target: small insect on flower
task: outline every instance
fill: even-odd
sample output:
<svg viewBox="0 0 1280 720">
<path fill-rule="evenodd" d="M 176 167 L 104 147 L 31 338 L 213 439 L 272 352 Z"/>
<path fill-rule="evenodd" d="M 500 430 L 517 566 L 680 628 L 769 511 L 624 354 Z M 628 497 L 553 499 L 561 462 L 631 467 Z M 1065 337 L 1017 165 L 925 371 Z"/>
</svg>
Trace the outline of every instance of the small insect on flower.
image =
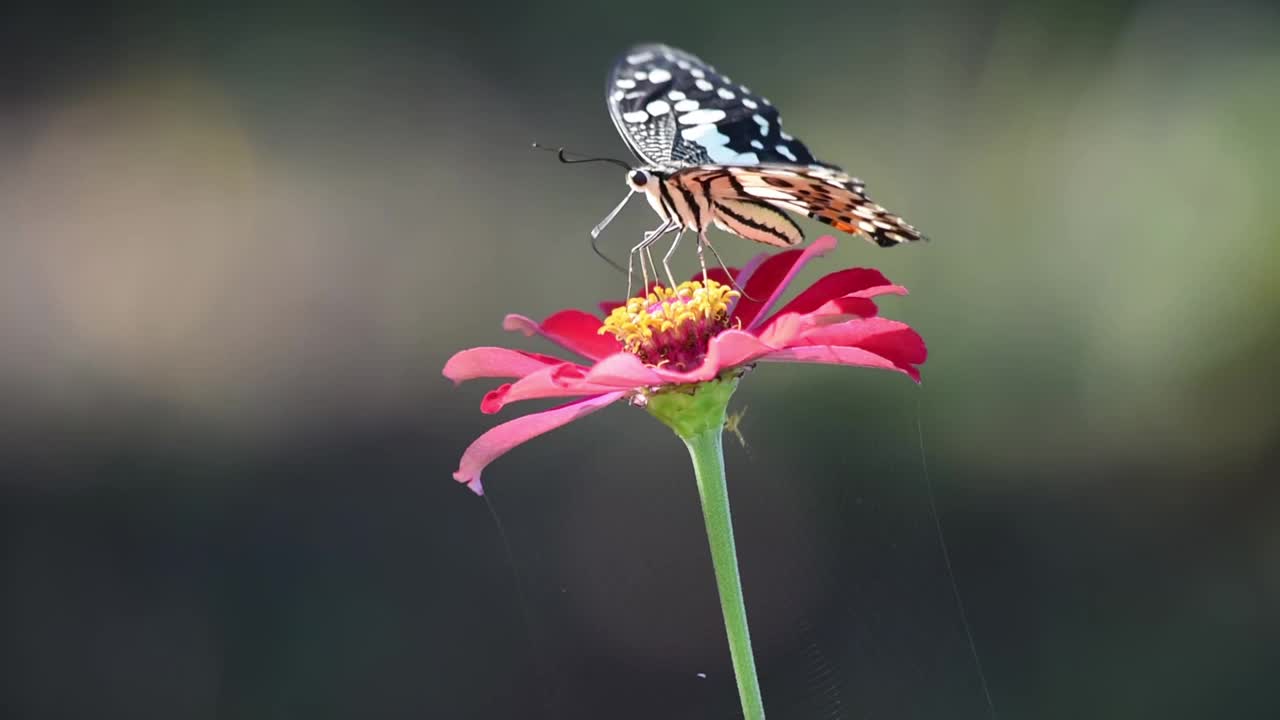
<svg viewBox="0 0 1280 720">
<path fill-rule="evenodd" d="M 606 93 L 610 117 L 641 166 L 628 169 L 625 180 L 630 192 L 591 233 L 595 239 L 634 194 L 643 194 L 662 222 L 631 250 L 629 276 L 637 253 L 648 284 L 646 262 L 657 275 L 648 249 L 661 237 L 674 232 L 675 237 L 662 262 L 672 287 L 676 284 L 668 263 L 685 231 L 697 233 L 699 258 L 706 276 L 703 248 L 709 246 L 705 232 L 712 225 L 737 236 L 782 248 L 803 243 L 803 231 L 785 212 L 802 214 L 850 234 L 859 235 L 882 247 L 924 239 L 920 232 L 867 197 L 864 183 L 831 164 L 818 161 L 802 142 L 782 130 L 782 119 L 769 100 L 738 84 L 695 56 L 664 44 L 634 46 L 619 58 L 608 75 Z"/>
<path fill-rule="evenodd" d="M 724 426 L 724 430 L 735 435 L 743 449 L 747 449 L 747 443 L 741 429 L 741 423 L 747 414 L 748 407 L 744 406 L 741 410 L 727 415 Z"/>
</svg>

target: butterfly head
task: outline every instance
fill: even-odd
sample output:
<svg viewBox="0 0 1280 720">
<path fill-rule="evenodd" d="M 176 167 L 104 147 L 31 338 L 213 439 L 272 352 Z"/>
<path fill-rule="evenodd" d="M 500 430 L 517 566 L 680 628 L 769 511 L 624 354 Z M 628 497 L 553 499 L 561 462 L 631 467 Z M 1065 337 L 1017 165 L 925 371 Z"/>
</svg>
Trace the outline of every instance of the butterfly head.
<svg viewBox="0 0 1280 720">
<path fill-rule="evenodd" d="M 663 178 L 661 173 L 653 167 L 632 168 L 627 172 L 625 180 L 627 185 L 634 192 L 647 192 L 652 191 Z"/>
</svg>

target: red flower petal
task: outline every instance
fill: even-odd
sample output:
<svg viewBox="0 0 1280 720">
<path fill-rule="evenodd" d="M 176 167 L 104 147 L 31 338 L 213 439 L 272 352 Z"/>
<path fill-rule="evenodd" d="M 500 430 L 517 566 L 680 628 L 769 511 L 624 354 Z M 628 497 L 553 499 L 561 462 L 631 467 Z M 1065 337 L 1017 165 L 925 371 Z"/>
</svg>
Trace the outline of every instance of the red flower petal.
<svg viewBox="0 0 1280 720">
<path fill-rule="evenodd" d="M 563 359 L 540 354 L 498 347 L 477 347 L 458 352 L 448 360 L 443 370 L 445 377 L 457 383 L 467 380 L 480 378 L 521 377 L 551 365 L 558 365 L 564 363 Z"/>
<path fill-rule="evenodd" d="M 842 321 L 849 316 L 855 316 L 861 318 L 870 318 L 878 315 L 878 308 L 873 300 L 851 295 L 826 302 L 810 314 L 822 321 Z"/>
<path fill-rule="evenodd" d="M 613 391 L 615 387 L 590 384 L 583 381 L 587 373 L 587 369 L 571 363 L 562 363 L 561 365 L 547 367 L 525 376 L 514 383 L 507 383 L 486 394 L 481 404 L 481 411 L 486 414 L 497 413 L 509 403 L 525 400 L 552 397 L 560 397 L 590 395 Z"/>
<path fill-rule="evenodd" d="M 890 360 L 875 353 L 861 348 L 820 345 L 790 347 L 759 359 L 765 362 L 801 362 L 879 368 L 903 372 L 917 382 L 921 381 L 918 369 L 912 366 L 899 366 Z"/>
<path fill-rule="evenodd" d="M 728 268 L 728 274 L 723 267 L 716 266 L 707 270 L 707 278 L 724 285 L 728 285 L 732 286 L 734 277 L 738 274 L 739 270 L 735 268 Z M 702 272 L 700 270 L 690 277 L 690 281 L 703 281 Z"/>
<path fill-rule="evenodd" d="M 742 327 L 749 329 L 758 324 L 757 320 L 777 301 L 795 275 L 812 259 L 828 252 L 836 246 L 836 239 L 830 236 L 822 236 L 802 250 L 792 250 L 772 255 L 761 264 L 744 286 L 745 291 L 734 309 L 735 317 L 741 320 Z"/>
<path fill-rule="evenodd" d="M 877 317 L 863 320 L 857 320 L 830 326 L 820 327 L 805 333 L 798 342 L 807 345 L 834 345 L 863 348 L 887 358 L 901 366 L 923 364 L 927 358 L 927 349 L 921 336 L 913 329 L 904 323 Z"/>
<path fill-rule="evenodd" d="M 504 329 L 511 331 L 519 331 L 528 336 L 539 334 L 573 352 L 594 360 L 616 353 L 620 348 L 615 338 L 610 335 L 602 335 L 598 332 L 602 324 L 600 319 L 581 310 L 569 309 L 555 313 L 539 324 L 524 316 L 516 314 L 507 315 L 503 324 Z"/>
<path fill-rule="evenodd" d="M 746 285 L 765 261 L 772 256 L 770 253 L 760 253 L 756 255 L 734 274 L 735 288 L 739 290 Z M 730 318 L 735 316 L 737 304 L 741 300 L 741 296 L 737 296 L 730 304 L 728 310 Z"/>
<path fill-rule="evenodd" d="M 814 311 L 828 301 L 851 295 L 864 298 L 886 293 L 906 294 L 905 288 L 893 285 L 878 270 L 863 268 L 852 268 L 831 273 L 821 278 L 798 295 L 770 318 L 759 324 L 765 327 L 774 319 L 786 313 L 806 313 Z M 873 294 L 861 294 L 870 290 L 875 290 Z"/>
<path fill-rule="evenodd" d="M 463 454 L 458 470 L 453 474 L 454 479 L 465 484 L 476 494 L 482 494 L 481 473 L 486 466 L 513 448 L 531 439 L 609 405 L 623 397 L 624 393 L 620 391 L 600 395 L 580 400 L 545 411 L 517 418 L 490 429 L 474 441 Z"/>
</svg>

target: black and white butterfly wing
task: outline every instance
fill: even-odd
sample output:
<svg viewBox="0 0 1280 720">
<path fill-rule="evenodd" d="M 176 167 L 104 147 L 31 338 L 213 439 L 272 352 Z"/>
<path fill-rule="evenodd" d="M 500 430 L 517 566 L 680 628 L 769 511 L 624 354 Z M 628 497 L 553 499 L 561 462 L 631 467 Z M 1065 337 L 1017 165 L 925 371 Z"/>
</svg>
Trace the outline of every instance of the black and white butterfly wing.
<svg viewBox="0 0 1280 720">
<path fill-rule="evenodd" d="M 767 99 L 734 82 L 695 56 L 667 45 L 649 44 L 634 46 L 619 58 L 608 75 L 606 91 L 610 116 L 629 148 L 644 163 L 651 166 L 722 165 L 753 165 L 765 163 L 810 164 L 819 163 L 801 142 L 783 131 L 778 112 Z"/>
</svg>

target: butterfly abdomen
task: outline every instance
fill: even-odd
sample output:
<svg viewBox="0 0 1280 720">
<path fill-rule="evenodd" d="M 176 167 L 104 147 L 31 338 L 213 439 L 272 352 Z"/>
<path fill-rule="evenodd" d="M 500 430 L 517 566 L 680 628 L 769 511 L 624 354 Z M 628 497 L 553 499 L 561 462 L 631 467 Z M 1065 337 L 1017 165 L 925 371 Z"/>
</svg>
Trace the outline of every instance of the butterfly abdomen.
<svg viewBox="0 0 1280 720">
<path fill-rule="evenodd" d="M 724 199 L 715 201 L 714 221 L 718 227 L 739 236 L 762 243 L 783 247 L 800 244 L 804 239 L 803 232 L 795 222 L 784 213 L 763 202 Z"/>
</svg>

